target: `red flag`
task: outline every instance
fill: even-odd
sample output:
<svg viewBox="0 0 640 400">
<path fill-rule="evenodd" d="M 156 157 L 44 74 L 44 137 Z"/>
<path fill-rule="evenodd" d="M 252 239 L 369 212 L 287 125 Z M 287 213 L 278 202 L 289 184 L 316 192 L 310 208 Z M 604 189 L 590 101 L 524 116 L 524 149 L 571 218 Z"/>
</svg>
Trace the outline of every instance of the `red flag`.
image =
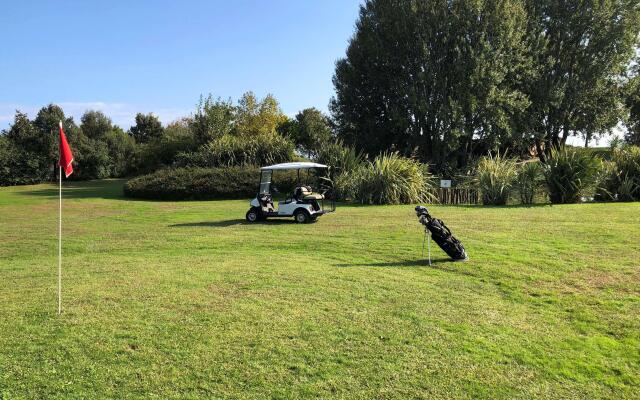
<svg viewBox="0 0 640 400">
<path fill-rule="evenodd" d="M 73 172 L 72 161 L 73 163 L 73 155 L 67 141 L 65 134 L 63 130 L 62 122 L 60 121 L 59 125 L 60 143 L 60 153 L 59 166 L 63 168 L 65 173 L 65 177 L 69 177 Z"/>
</svg>

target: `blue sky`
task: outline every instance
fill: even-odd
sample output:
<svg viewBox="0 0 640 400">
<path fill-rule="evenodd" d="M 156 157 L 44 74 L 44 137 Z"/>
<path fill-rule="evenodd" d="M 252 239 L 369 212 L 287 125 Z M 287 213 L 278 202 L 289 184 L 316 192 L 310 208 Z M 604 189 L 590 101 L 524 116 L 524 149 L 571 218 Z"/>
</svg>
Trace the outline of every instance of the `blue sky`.
<svg viewBox="0 0 640 400">
<path fill-rule="evenodd" d="M 200 95 L 207 93 L 236 100 L 242 93 L 251 90 L 261 97 L 271 92 L 278 99 L 284 112 L 290 116 L 304 108 L 313 106 L 325 111 L 334 89 L 331 82 L 335 61 L 344 54 L 357 17 L 360 0 L 213 0 L 209 1 L 53 1 L 4 2 L 0 15 L 0 58 L 0 129 L 8 127 L 17 108 L 33 117 L 39 108 L 51 102 L 62 105 L 66 113 L 78 118 L 87 109 L 100 109 L 125 129 L 130 125 L 136 112 L 155 112 L 165 123 L 192 112 Z"/>
</svg>

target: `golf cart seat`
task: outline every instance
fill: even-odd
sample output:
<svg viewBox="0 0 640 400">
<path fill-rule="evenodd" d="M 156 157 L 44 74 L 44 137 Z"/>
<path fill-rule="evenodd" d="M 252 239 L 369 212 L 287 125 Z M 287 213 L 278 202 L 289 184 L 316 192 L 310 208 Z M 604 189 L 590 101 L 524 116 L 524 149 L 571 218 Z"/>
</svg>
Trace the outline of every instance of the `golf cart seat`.
<svg viewBox="0 0 640 400">
<path fill-rule="evenodd" d="M 263 193 L 258 196 L 259 202 L 263 212 L 270 213 L 275 211 L 275 209 L 273 203 L 272 196 L 269 194 Z"/>
<path fill-rule="evenodd" d="M 295 189 L 295 191 L 296 197 L 301 200 L 322 200 L 324 199 L 324 195 L 317 193 L 312 192 L 312 189 L 308 186 L 301 186 Z"/>
</svg>

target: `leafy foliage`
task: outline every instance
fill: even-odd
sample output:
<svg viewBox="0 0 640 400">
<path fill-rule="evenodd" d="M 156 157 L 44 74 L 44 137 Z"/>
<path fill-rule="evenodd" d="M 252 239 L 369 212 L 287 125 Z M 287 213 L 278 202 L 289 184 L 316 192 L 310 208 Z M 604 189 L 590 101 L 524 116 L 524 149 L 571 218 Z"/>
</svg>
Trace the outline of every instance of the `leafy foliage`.
<svg viewBox="0 0 640 400">
<path fill-rule="evenodd" d="M 111 176 L 111 161 L 109 157 L 109 149 L 107 145 L 104 141 L 87 137 L 81 130 L 72 142 L 70 142 L 74 156 L 74 172 L 69 178 L 75 180 L 100 179 L 106 178 Z"/>
<path fill-rule="evenodd" d="M 238 102 L 236 109 L 235 121 L 233 129 L 233 133 L 238 136 L 270 135 L 276 133 L 276 128 L 288 119 L 282 112 L 276 99 L 270 94 L 266 96 L 262 100 L 258 100 L 252 92 L 246 92 Z"/>
<path fill-rule="evenodd" d="M 365 159 L 363 153 L 356 151 L 353 147 L 344 145 L 340 139 L 326 144 L 320 148 L 316 157 L 316 161 L 331 167 L 331 174 L 334 178 L 341 174 L 347 174 L 352 172 L 361 167 Z"/>
<path fill-rule="evenodd" d="M 482 200 L 484 205 L 505 205 L 509 199 L 517 174 L 517 167 L 514 159 L 508 158 L 497 153 L 495 156 L 490 155 L 486 157 L 481 158 L 478 164 L 476 174 L 476 179 L 482 194 Z"/>
<path fill-rule="evenodd" d="M 640 146 L 640 76 L 639 71 L 640 67 L 636 66 L 636 74 L 627 84 L 625 88 L 625 102 L 628 112 L 628 116 L 626 124 L 628 129 L 625 137 L 626 143 L 633 145 Z"/>
<path fill-rule="evenodd" d="M 206 98 L 201 97 L 194 115 L 190 122 L 190 128 L 199 144 L 203 144 L 231 132 L 235 116 L 235 109 L 230 100 L 224 101 L 219 98 L 215 101 L 210 93 Z"/>
<path fill-rule="evenodd" d="M 62 121 L 64 126 L 75 126 L 73 119 L 67 119 L 62 109 L 58 106 L 53 104 L 49 104 L 38 111 L 37 115 L 33 122 L 33 125 L 37 132 L 39 138 L 38 140 L 40 144 L 37 149 L 32 147 L 29 148 L 30 151 L 36 151 L 41 154 L 47 159 L 48 167 L 52 167 L 53 172 L 52 177 L 57 176 L 57 163 L 59 155 L 59 122 Z"/>
<path fill-rule="evenodd" d="M 119 128 L 115 128 L 105 134 L 104 140 L 108 153 L 108 159 L 109 171 L 108 176 L 113 177 L 123 177 L 128 175 L 133 171 L 138 155 L 135 139 Z"/>
<path fill-rule="evenodd" d="M 340 175 L 336 181 L 336 189 L 339 195 L 344 198 L 351 198 L 365 204 L 413 204 L 432 200 L 430 181 L 426 167 L 413 159 L 403 157 L 396 153 L 386 153 L 378 156 L 372 161 L 368 161 L 354 171 Z"/>
<path fill-rule="evenodd" d="M 85 136 L 91 139 L 101 139 L 105 134 L 113 129 L 113 125 L 110 118 L 100 111 L 90 110 L 85 112 L 81 118 L 81 124 L 80 126 Z"/>
<path fill-rule="evenodd" d="M 576 203 L 580 201 L 580 199 L 596 180 L 596 174 L 600 165 L 599 158 L 590 153 L 573 148 L 564 147 L 559 149 L 553 148 L 544 167 L 544 172 L 551 202 L 555 204 Z"/>
<path fill-rule="evenodd" d="M 604 164 L 603 170 L 597 187 L 596 198 L 599 200 L 609 201 L 613 200 L 624 201 L 640 201 L 640 147 L 636 146 L 627 146 L 619 149 L 614 149 L 612 161 Z"/>
<path fill-rule="evenodd" d="M 82 115 L 80 127 L 70 118 L 66 118 L 62 109 L 58 106 L 51 104 L 41 109 L 33 122 L 26 115 L 17 111 L 14 123 L 4 134 L 1 164 L 3 169 L 0 185 L 9 185 L 41 182 L 55 176 L 58 153 L 58 121 L 63 121 L 65 131 L 74 155 L 75 169 L 70 179 L 77 180 L 128 176 L 135 173 L 148 172 L 175 164 L 189 166 L 223 166 L 261 164 L 289 161 L 294 157 L 293 144 L 276 132 L 276 127 L 286 120 L 273 96 L 269 95 L 258 101 L 252 93 L 246 93 L 236 107 L 230 101 L 214 100 L 211 95 L 201 99 L 194 116 L 170 123 L 165 130 L 157 117 L 152 114 L 136 114 L 136 123 L 130 130 L 128 135 L 100 111 L 89 110 Z"/>
<path fill-rule="evenodd" d="M 426 1 L 370 0 L 363 5 L 345 58 L 337 62 L 334 78 L 336 95 L 330 106 L 340 135 L 347 143 L 370 154 L 395 149 L 406 155 L 414 154 L 433 164 L 438 172 L 468 164 L 477 154 L 513 148 L 525 153 L 534 144 L 543 162 L 552 147 L 564 145 L 568 137 L 578 135 L 590 139 L 611 130 L 622 117 L 621 84 L 633 57 L 640 27 L 640 11 L 636 1 L 624 0 L 601 1 L 507 0 L 430 2 Z"/>
<path fill-rule="evenodd" d="M 273 133 L 242 137 L 227 134 L 206 144 L 198 151 L 194 153 L 181 153 L 177 158 L 176 165 L 184 167 L 203 167 L 244 166 L 251 165 L 260 166 L 289 161 L 293 159 L 293 144 L 278 134 Z"/>
<path fill-rule="evenodd" d="M 532 161 L 523 163 L 518 167 L 515 182 L 520 198 L 521 203 L 528 205 L 534 203 L 535 196 L 538 192 L 544 180 L 542 167 L 539 162 Z"/>
<path fill-rule="evenodd" d="M 170 123 L 164 130 L 161 136 L 154 138 L 147 143 L 140 146 L 140 155 L 141 159 L 136 169 L 140 172 L 147 173 L 161 168 L 173 165 L 181 153 L 190 153 L 196 150 L 198 141 L 190 127 L 193 120 L 188 118 L 184 118 Z"/>
<path fill-rule="evenodd" d="M 135 198 L 165 200 L 191 200 L 248 198 L 256 195 L 256 189 L 259 178 L 259 169 L 254 167 L 227 167 L 223 168 L 184 168 L 162 169 L 148 175 L 144 175 L 130 180 L 124 185 L 124 192 L 126 196 Z"/>
<path fill-rule="evenodd" d="M 135 119 L 136 124 L 130 128 L 130 133 L 137 143 L 146 143 L 154 139 L 160 138 L 163 132 L 163 128 L 161 123 L 157 117 L 151 113 L 147 114 L 137 113 Z"/>
<path fill-rule="evenodd" d="M 621 108 L 619 104 L 620 78 L 624 75 L 633 56 L 640 24 L 640 9 L 635 1 L 621 0 L 602 1 L 598 0 L 574 1 L 538 0 L 526 0 L 528 17 L 527 39 L 532 51 L 536 74 L 525 82 L 523 89 L 531 103 L 521 123 L 522 130 L 530 134 L 535 142 L 543 161 L 552 148 L 564 145 L 569 136 L 580 134 L 588 137 L 596 133 L 608 131 L 616 125 L 621 115 Z"/>
<path fill-rule="evenodd" d="M 17 111 L 14 120 L 13 124 L 3 137 L 3 146 L 0 163 L 3 167 L 4 172 L 0 185 L 14 185 L 38 183 L 46 179 L 49 174 L 49 145 L 46 138 L 42 136 L 27 117 L 27 115 Z"/>
<path fill-rule="evenodd" d="M 336 96 L 331 103 L 332 114 L 337 124 L 339 136 L 347 143 L 372 155 L 394 148 L 407 156 L 415 153 L 440 169 L 444 164 L 468 161 L 478 143 L 483 143 L 491 150 L 508 141 L 512 134 L 514 117 L 524 111 L 529 102 L 519 88 L 521 81 L 530 74 L 530 64 L 524 38 L 527 16 L 519 0 L 460 1 L 437 2 L 393 0 L 370 0 L 362 6 L 354 35 L 347 50 L 346 58 L 338 61 L 334 77 Z"/>
<path fill-rule="evenodd" d="M 316 156 L 325 146 L 329 145 L 332 139 L 332 132 L 329 120 L 322 112 L 314 108 L 308 108 L 299 112 L 294 119 L 281 124 L 278 130 L 282 135 L 290 139 L 296 146 L 297 150 L 301 153 L 311 157 Z"/>
</svg>

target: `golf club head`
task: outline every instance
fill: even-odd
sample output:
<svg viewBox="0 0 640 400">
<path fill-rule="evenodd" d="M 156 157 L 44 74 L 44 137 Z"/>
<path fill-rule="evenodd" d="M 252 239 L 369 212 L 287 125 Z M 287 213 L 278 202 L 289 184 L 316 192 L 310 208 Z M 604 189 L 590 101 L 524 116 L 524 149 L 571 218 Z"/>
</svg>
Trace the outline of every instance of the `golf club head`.
<svg viewBox="0 0 640 400">
<path fill-rule="evenodd" d="M 427 208 L 423 206 L 416 206 L 415 208 L 416 214 L 418 217 L 423 215 L 427 215 L 429 214 Z"/>
</svg>

